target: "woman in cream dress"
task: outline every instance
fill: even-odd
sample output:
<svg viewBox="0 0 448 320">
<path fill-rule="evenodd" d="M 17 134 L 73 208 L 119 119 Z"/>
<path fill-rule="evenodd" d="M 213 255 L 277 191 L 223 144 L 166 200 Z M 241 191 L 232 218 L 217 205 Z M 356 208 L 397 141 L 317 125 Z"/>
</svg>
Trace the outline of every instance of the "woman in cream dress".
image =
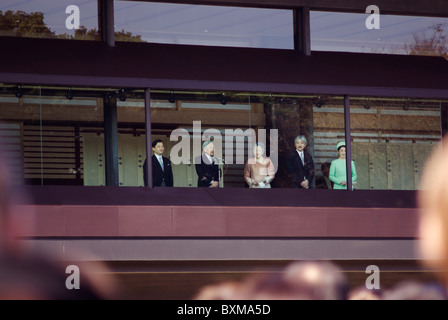
<svg viewBox="0 0 448 320">
<path fill-rule="evenodd" d="M 250 158 L 246 163 L 244 173 L 244 177 L 246 182 L 250 188 L 271 188 L 270 184 L 273 180 L 275 176 L 275 168 L 272 162 L 268 157 L 264 157 L 265 148 L 263 143 L 257 143 L 254 147 L 254 158 Z"/>
</svg>

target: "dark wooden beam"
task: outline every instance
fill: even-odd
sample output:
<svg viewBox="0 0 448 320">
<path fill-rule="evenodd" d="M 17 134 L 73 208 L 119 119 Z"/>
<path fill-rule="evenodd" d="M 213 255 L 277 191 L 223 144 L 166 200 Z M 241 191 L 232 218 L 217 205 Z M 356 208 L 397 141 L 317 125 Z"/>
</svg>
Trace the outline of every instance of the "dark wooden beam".
<svg viewBox="0 0 448 320">
<path fill-rule="evenodd" d="M 74 125 L 75 135 L 75 162 L 76 178 L 78 180 L 82 183 L 81 172 L 80 168 L 82 167 L 81 160 L 81 141 L 80 128 L 79 124 Z"/>
<path fill-rule="evenodd" d="M 0 51 L 0 61 L 8 61 L 8 64 L 0 64 L 0 83 L 27 84 L 135 88 L 152 88 L 173 90 L 184 89 L 216 90 L 320 94 L 390 96 L 430 98 L 448 98 L 448 84 L 445 77 L 448 72 L 448 62 L 440 57 L 435 57 L 313 51 L 310 56 L 300 55 L 294 50 L 284 50 L 217 47 L 120 42 L 115 47 L 111 48 L 94 41 L 82 41 L 0 37 L 0 43 L 6 48 L 16 49 Z"/>
<path fill-rule="evenodd" d="M 346 162 L 347 182 L 346 180 L 347 186 L 347 190 L 352 191 L 353 189 L 352 173 L 351 160 L 352 159 L 351 154 L 351 132 L 350 109 L 350 99 L 348 95 L 344 96 L 344 121 L 345 133 L 346 155 Z"/>
<path fill-rule="evenodd" d="M 443 102 L 442 104 L 441 102 L 441 117 L 442 135 L 444 136 L 448 134 L 448 104 L 447 102 Z"/>
<path fill-rule="evenodd" d="M 311 45 L 310 22 L 310 12 L 309 8 L 300 8 L 296 10 L 295 15 L 295 49 L 302 54 L 307 55 L 311 55 Z"/>
<path fill-rule="evenodd" d="M 152 154 L 151 149 L 152 151 L 152 129 L 151 112 L 150 101 L 151 99 L 150 90 L 149 88 L 145 90 L 145 122 L 146 130 L 145 134 L 146 138 L 146 168 L 143 170 L 147 172 L 148 187 L 152 188 L 153 186 L 152 162 L 151 158 Z"/>
<path fill-rule="evenodd" d="M 142 2 L 155 2 L 178 3 L 188 4 L 211 5 L 229 6 L 252 7 L 283 8 L 291 8 L 308 7 L 312 10 L 344 12 L 364 13 L 368 6 L 373 4 L 378 6 L 382 14 L 406 15 L 425 16 L 431 16 L 448 17 L 448 1 L 442 0 L 374 0 L 341 0 L 337 1 L 333 0 L 159 0 L 155 1 L 149 0 L 139 0 Z"/>
<path fill-rule="evenodd" d="M 113 0 L 98 0 L 98 14 L 99 19 L 98 23 L 101 37 L 101 41 L 105 43 L 109 46 L 115 46 L 114 29 L 114 9 Z"/>
<path fill-rule="evenodd" d="M 107 96 L 104 100 L 104 129 L 105 135 L 104 139 L 105 147 L 105 168 L 106 186 L 119 186 L 118 154 L 118 141 L 117 108 L 117 102 L 115 96 Z"/>
</svg>

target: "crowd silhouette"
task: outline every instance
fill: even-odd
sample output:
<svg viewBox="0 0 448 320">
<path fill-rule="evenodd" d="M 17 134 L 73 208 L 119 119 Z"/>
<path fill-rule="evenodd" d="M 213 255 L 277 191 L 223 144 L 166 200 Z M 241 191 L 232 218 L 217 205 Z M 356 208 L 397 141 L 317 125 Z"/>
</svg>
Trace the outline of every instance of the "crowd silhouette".
<svg viewBox="0 0 448 320">
<path fill-rule="evenodd" d="M 420 261 L 421 267 L 430 268 L 437 281 L 425 281 L 413 279 L 402 280 L 391 287 L 383 290 L 369 289 L 364 284 L 351 288 L 343 270 L 337 265 L 330 261 L 297 261 L 290 264 L 280 271 L 249 276 L 238 282 L 232 282 L 210 285 L 200 289 L 193 299 L 200 300 L 263 300 L 359 300 L 446 300 L 448 287 L 448 140 L 445 136 L 427 160 L 421 180 L 418 195 L 418 205 L 420 212 L 418 227 L 418 240 L 415 250 L 417 256 L 421 257 Z"/>
<path fill-rule="evenodd" d="M 27 241 L 22 241 L 22 237 L 32 231 L 34 225 L 27 209 L 20 205 L 21 201 L 28 196 L 25 190 L 19 186 L 12 183 L 10 165 L 4 155 L 2 142 L 0 140 L 0 300 L 98 300 L 117 299 L 123 297 L 125 292 L 124 288 L 115 277 L 109 275 L 109 269 L 100 260 L 85 262 L 93 257 L 87 252 L 80 252 L 72 256 L 68 254 L 64 257 L 57 256 L 31 245 L 27 245 Z M 80 273 L 73 276 L 79 276 L 79 287 L 72 287 L 70 277 L 72 273 L 67 273 L 67 267 L 76 260 L 76 266 Z"/>
</svg>

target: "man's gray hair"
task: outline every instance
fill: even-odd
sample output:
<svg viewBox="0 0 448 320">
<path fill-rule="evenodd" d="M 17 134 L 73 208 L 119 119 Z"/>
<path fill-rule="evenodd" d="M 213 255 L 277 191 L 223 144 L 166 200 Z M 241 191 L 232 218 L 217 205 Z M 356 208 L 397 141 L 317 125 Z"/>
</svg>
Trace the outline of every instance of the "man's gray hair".
<svg viewBox="0 0 448 320">
<path fill-rule="evenodd" d="M 305 144 L 307 144 L 307 140 L 305 136 L 303 135 L 299 135 L 295 138 L 294 142 L 297 143 L 298 140 L 303 140 L 301 141 Z"/>
</svg>

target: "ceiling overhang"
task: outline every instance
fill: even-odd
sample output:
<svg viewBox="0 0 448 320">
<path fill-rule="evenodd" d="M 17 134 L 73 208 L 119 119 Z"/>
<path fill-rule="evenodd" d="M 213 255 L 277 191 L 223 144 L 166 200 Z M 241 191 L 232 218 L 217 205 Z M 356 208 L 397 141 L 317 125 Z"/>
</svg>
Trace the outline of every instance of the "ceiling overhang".
<svg viewBox="0 0 448 320">
<path fill-rule="evenodd" d="M 365 13 L 366 9 L 369 5 L 375 5 L 379 7 L 382 14 L 428 16 L 443 17 L 448 17 L 448 2 L 443 0 L 378 0 L 374 1 L 368 0 L 345 0 L 341 1 L 327 0 L 159 0 L 155 1 L 147 0 L 138 0 L 141 2 L 154 2 L 177 3 L 207 5 L 236 6 L 255 7 L 284 8 L 292 8 L 307 7 L 313 10 L 341 12 Z"/>
<path fill-rule="evenodd" d="M 118 42 L 115 47 L 109 47 L 103 43 L 91 41 L 12 38 L 1 38 L 2 48 L 10 48 L 0 52 L 0 60 L 6 62 L 0 65 L 0 82 L 25 84 L 118 87 L 182 89 L 225 90 L 294 93 L 369 95 L 446 98 L 448 94 L 448 83 L 445 78 L 448 73 L 448 61 L 439 57 L 330 52 L 314 52 L 309 56 L 303 55 L 293 50 L 284 50 L 216 47 Z"/>
</svg>

